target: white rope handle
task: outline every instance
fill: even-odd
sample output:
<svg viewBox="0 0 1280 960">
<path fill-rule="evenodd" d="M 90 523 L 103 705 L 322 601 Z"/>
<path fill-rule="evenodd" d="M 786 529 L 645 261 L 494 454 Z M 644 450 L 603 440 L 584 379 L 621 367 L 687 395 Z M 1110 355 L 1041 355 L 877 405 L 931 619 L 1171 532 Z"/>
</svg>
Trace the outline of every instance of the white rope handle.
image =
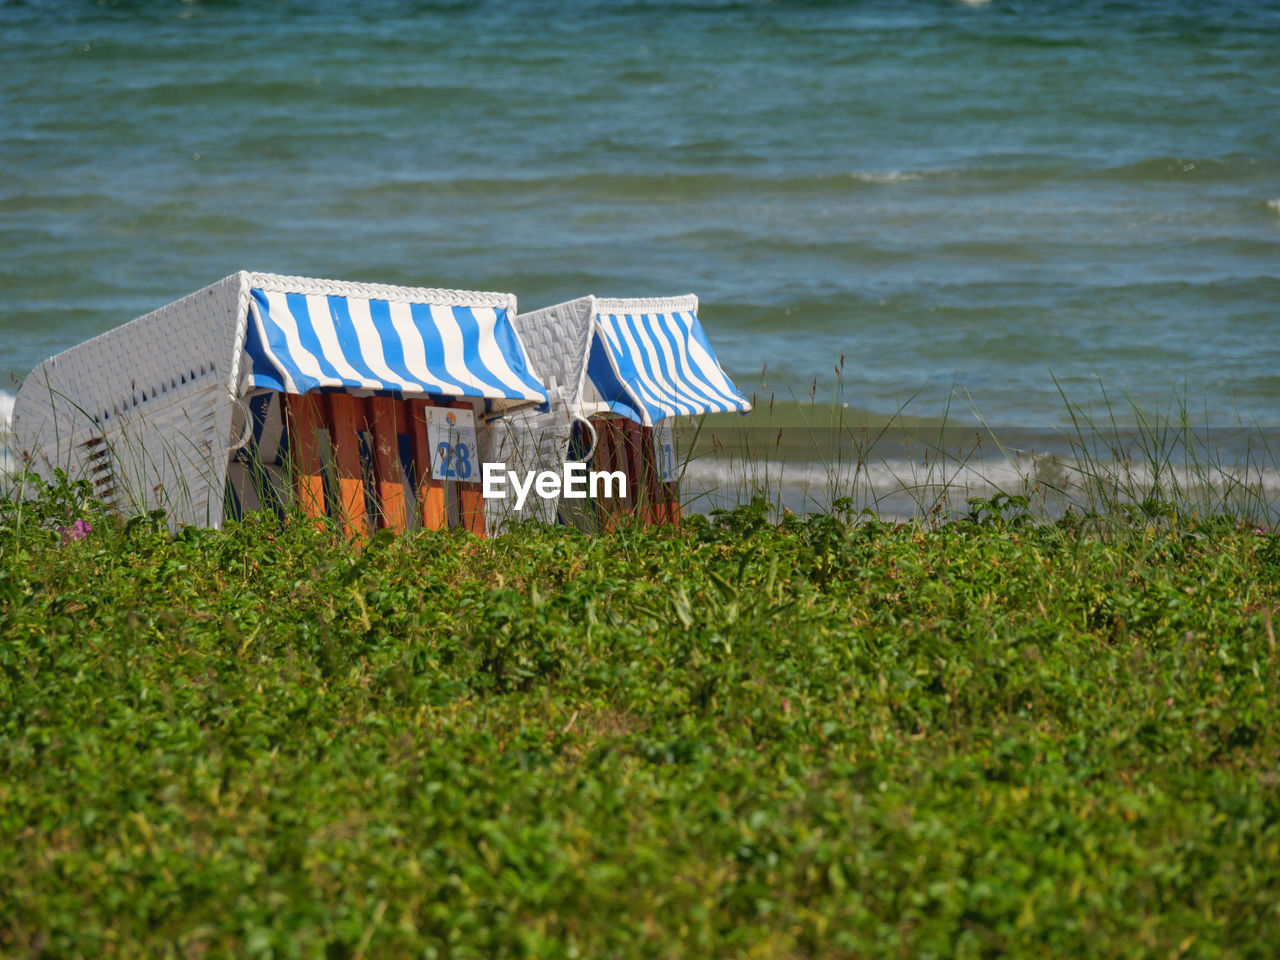
<svg viewBox="0 0 1280 960">
<path fill-rule="evenodd" d="M 579 415 L 573 415 L 571 419 L 585 425 L 590 434 L 591 440 L 591 444 L 587 453 L 583 458 L 584 462 L 589 461 L 594 453 L 597 446 L 598 440 L 596 430 L 590 420 Z"/>
</svg>

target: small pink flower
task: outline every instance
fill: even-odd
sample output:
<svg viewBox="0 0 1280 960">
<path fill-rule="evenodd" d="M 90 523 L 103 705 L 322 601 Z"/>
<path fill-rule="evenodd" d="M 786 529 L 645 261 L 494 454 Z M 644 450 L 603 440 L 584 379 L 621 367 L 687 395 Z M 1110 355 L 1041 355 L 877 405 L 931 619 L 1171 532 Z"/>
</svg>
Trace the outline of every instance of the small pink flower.
<svg viewBox="0 0 1280 960">
<path fill-rule="evenodd" d="M 64 545 L 74 541 L 85 539 L 92 532 L 92 525 L 87 521 L 82 519 L 77 521 L 69 528 L 58 527 Z"/>
<path fill-rule="evenodd" d="M 1268 531 L 1261 527 L 1255 527 L 1253 533 L 1258 535 L 1265 535 Z"/>
<path fill-rule="evenodd" d="M 1170 707 L 1173 705 L 1174 699 L 1171 695 L 1167 700 L 1165 705 Z"/>
</svg>

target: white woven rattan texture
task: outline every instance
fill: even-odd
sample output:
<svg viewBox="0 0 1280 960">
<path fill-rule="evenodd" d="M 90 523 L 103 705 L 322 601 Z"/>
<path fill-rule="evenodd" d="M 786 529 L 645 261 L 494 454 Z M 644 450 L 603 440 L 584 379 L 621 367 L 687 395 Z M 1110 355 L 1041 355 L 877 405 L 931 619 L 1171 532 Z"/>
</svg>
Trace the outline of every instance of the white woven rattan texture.
<svg viewBox="0 0 1280 960">
<path fill-rule="evenodd" d="M 84 443 L 102 436 L 110 450 L 115 502 L 125 510 L 165 507 L 175 522 L 215 526 L 220 522 L 233 400 L 225 389 L 226 376 L 241 345 L 236 342 L 237 303 L 242 275 L 236 274 L 49 359 L 24 381 L 15 404 L 15 433 L 33 469 L 47 475 L 60 466 L 74 478 L 87 472 Z"/>
<path fill-rule="evenodd" d="M 515 320 L 515 326 L 535 372 L 550 387 L 553 377 L 570 414 L 578 411 L 582 384 L 585 374 L 592 331 L 594 298 L 586 297 L 518 315 Z"/>
<path fill-rule="evenodd" d="M 339 296 L 433 305 L 498 308 L 507 310 L 509 318 L 515 316 L 517 303 L 515 295 L 508 293 L 452 290 L 448 289 L 407 287 L 257 273 L 247 274 L 249 286 L 269 292 L 290 293 L 319 296 Z"/>
<path fill-rule="evenodd" d="M 696 295 L 691 294 L 677 297 L 652 299 L 642 298 L 625 298 L 595 299 L 595 314 L 620 314 L 624 315 L 661 314 L 676 312 L 697 312 L 698 302 Z"/>
</svg>

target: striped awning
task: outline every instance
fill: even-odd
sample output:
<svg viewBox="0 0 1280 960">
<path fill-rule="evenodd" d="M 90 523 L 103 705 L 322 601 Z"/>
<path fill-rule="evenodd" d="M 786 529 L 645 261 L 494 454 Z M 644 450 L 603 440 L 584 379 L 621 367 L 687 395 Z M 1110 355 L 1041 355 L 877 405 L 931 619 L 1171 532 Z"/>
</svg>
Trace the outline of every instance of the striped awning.
<svg viewBox="0 0 1280 960">
<path fill-rule="evenodd" d="M 615 412 L 650 427 L 667 417 L 715 412 L 749 412 L 751 405 L 723 371 L 696 315 L 696 300 L 690 296 L 675 304 L 684 309 L 664 309 L 661 302 L 643 312 L 626 301 L 598 301 L 595 319 L 595 334 L 588 358 L 588 374 L 597 395 Z"/>
<path fill-rule="evenodd" d="M 250 361 L 252 386 L 300 395 L 324 388 L 386 392 L 401 395 L 426 395 L 479 398 L 507 403 L 548 403 L 547 390 L 532 371 L 505 309 L 499 307 L 446 305 L 332 295 L 312 295 L 251 289 L 249 325 L 245 348 Z"/>
</svg>

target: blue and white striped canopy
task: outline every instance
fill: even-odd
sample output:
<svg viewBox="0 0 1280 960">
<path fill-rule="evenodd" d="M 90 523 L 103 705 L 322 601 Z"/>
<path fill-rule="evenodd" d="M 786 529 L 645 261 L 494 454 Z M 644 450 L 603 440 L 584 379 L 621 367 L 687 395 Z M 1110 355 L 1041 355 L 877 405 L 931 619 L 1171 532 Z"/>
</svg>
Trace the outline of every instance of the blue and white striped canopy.
<svg viewBox="0 0 1280 960">
<path fill-rule="evenodd" d="M 613 411 L 648 426 L 672 416 L 731 411 L 749 412 L 751 405 L 723 371 L 693 309 L 640 313 L 596 313 L 595 335 L 588 358 L 588 374 L 597 393 Z"/>
<path fill-rule="evenodd" d="M 548 403 L 547 389 L 530 370 L 524 350 L 504 308 L 444 305 L 266 291 L 251 289 L 251 314 L 245 350 L 252 362 L 252 386 L 300 395 L 322 388 L 358 389 L 400 394 L 482 398 L 495 401 Z"/>
</svg>

